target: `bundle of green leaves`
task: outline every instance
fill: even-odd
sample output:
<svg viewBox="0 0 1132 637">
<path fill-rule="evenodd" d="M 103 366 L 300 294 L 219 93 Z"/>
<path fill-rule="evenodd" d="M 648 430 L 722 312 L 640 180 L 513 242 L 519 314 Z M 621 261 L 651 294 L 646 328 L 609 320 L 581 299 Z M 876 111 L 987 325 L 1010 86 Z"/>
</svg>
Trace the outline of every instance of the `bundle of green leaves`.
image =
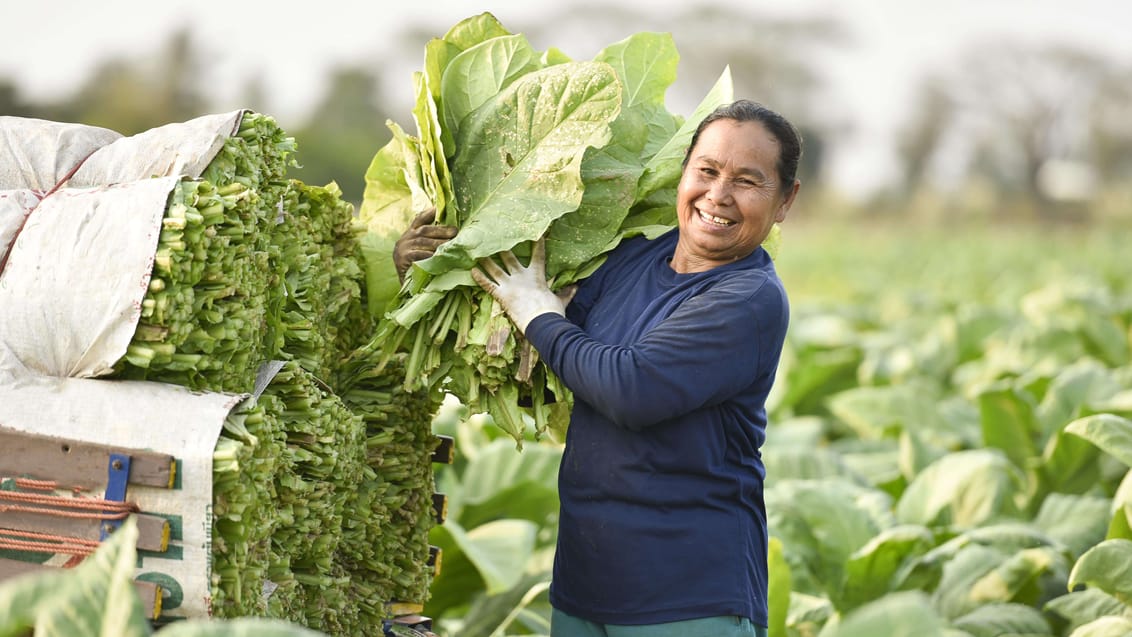
<svg viewBox="0 0 1132 637">
<path fill-rule="evenodd" d="M 269 600 L 269 615 L 302 623 L 312 627 L 353 623 L 347 616 L 351 609 L 347 599 L 337 595 L 336 590 L 343 587 L 342 574 L 336 560 L 347 498 L 360 484 L 365 454 L 364 429 L 358 416 L 348 409 L 337 395 L 293 360 L 284 364 L 265 389 L 264 396 L 277 398 L 281 409 L 275 416 L 286 441 L 279 469 L 274 476 L 276 526 L 271 538 L 268 578 L 277 587 Z M 326 607 L 327 600 L 339 600 L 333 608 Z"/>
<path fill-rule="evenodd" d="M 198 180 L 185 180 L 171 193 L 156 251 L 149 291 L 142 302 L 142 317 L 126 355 L 118 362 L 115 377 L 166 382 L 203 390 L 243 392 L 252 390 L 257 365 L 274 354 L 272 343 L 263 337 L 272 321 L 273 294 L 282 297 L 273 260 L 273 232 L 283 196 L 290 186 L 284 177 L 296 145 L 269 115 L 246 112 L 236 134 L 228 138 Z"/>
<path fill-rule="evenodd" d="M 210 585 L 213 612 L 220 617 L 266 616 L 267 605 L 263 594 L 271 552 L 271 539 L 279 520 L 276 508 L 276 474 L 289 472 L 285 433 L 280 426 L 277 415 L 283 412 L 283 405 L 277 397 L 269 395 L 246 401 L 230 413 L 224 424 L 213 455 L 213 480 L 212 577 Z"/>
<path fill-rule="evenodd" d="M 548 276 L 555 290 L 587 277 L 622 239 L 639 234 L 656 236 L 675 227 L 675 195 L 683 154 L 698 122 L 717 106 L 731 100 L 730 72 L 726 69 L 689 119 L 669 112 L 663 103 L 666 90 L 675 80 L 678 55 L 670 34 L 638 33 L 599 52 L 592 60 L 574 61 L 557 48 L 537 52 L 523 35 L 511 33 L 488 12 L 462 21 L 426 45 L 424 69 L 414 74 L 417 99 L 413 114 L 419 135 L 412 137 L 391 121 L 392 140 L 377 153 L 367 172 L 367 186 L 360 214 L 370 230 L 362 245 L 367 258 L 370 310 L 382 318 L 367 352 L 409 351 L 405 380 L 407 387 L 444 387 L 475 411 L 485 411 L 521 445 L 529 421 L 537 434 L 564 427 L 571 397 L 508 321 L 497 304 L 473 283 L 469 273 L 478 261 L 511 250 L 524 259 L 532 242 L 546 238 Z M 435 206 L 438 223 L 456 226 L 459 233 L 429 258 L 415 263 L 402 286 L 386 266 L 394 243 L 416 213 Z"/>
<path fill-rule="evenodd" d="M 382 532 L 397 535 L 388 527 L 390 516 L 368 517 L 368 511 L 385 506 L 386 498 L 366 509 L 357 507 L 358 493 L 372 493 L 380 482 L 366 463 L 366 432 L 361 417 L 349 409 L 328 387 L 295 361 L 288 361 L 273 375 L 261 393 L 246 400 L 227 417 L 213 457 L 213 612 L 220 617 L 263 616 L 285 619 L 336 634 L 352 634 L 362 624 L 350 580 L 354 560 L 346 558 L 369 549 L 361 543 L 374 541 Z M 343 531 L 361 523 L 374 525 L 375 532 L 367 535 Z M 381 607 L 393 597 L 388 587 L 377 589 Z M 431 485 L 421 486 L 431 494 Z"/>
<path fill-rule="evenodd" d="M 431 499 L 435 486 L 431 456 L 439 441 L 432 431 L 432 420 L 440 404 L 440 394 L 422 389 L 407 389 L 403 386 L 405 354 L 396 355 L 380 372 L 376 363 L 380 354 L 374 352 L 368 362 L 358 361 L 364 368 L 350 383 L 341 385 L 342 401 L 363 420 L 366 436 L 366 465 L 359 489 L 352 495 L 342 522 L 342 542 L 339 549 L 340 558 L 353 575 L 352 584 L 363 622 L 386 619 L 385 603 L 393 601 L 422 603 L 428 600 L 431 572 L 429 566 L 429 533 L 435 522 Z"/>
<path fill-rule="evenodd" d="M 156 252 L 150 288 L 142 304 L 142 317 L 125 357 L 118 363 L 117 377 L 168 382 L 202 390 L 250 392 L 259 363 L 274 358 L 298 361 L 303 368 L 323 379 L 332 377 L 339 361 L 371 335 L 372 322 L 363 304 L 360 238 L 365 230 L 335 183 L 316 187 L 285 177 L 296 144 L 268 115 L 246 113 L 237 134 L 229 138 L 198 180 L 184 180 L 171 195 Z"/>
<path fill-rule="evenodd" d="M 283 289 L 274 299 L 281 303 L 276 346 L 281 358 L 297 361 L 303 369 L 328 382 L 336 375 L 339 363 L 347 354 L 368 339 L 372 329 L 372 321 L 363 304 L 361 258 L 359 241 L 366 228 L 355 218 L 353 205 L 341 199 L 341 191 L 334 182 L 324 187 L 314 187 L 293 179 L 283 199 L 283 223 L 275 225 L 273 240 Z"/>
</svg>

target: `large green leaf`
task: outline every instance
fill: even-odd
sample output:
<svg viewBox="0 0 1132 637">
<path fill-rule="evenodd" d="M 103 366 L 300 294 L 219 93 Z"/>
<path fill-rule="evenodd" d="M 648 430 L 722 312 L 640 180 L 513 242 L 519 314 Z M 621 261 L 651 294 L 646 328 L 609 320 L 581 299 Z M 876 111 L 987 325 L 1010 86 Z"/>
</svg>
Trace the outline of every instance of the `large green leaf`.
<svg viewBox="0 0 1132 637">
<path fill-rule="evenodd" d="M 898 520 L 903 523 L 929 526 L 937 524 L 954 524 L 960 527 L 975 527 L 1001 514 L 1014 514 L 1017 510 L 1024 480 L 1019 470 L 1011 464 L 1001 452 L 989 449 L 976 449 L 952 453 L 941 458 L 915 477 L 901 497 L 895 510 Z"/>
<path fill-rule="evenodd" d="M 452 542 L 473 566 L 482 578 L 486 592 L 492 594 L 508 590 L 518 582 L 533 551 L 538 527 L 528 520 L 502 519 L 487 523 L 466 531 L 459 525 L 450 521 L 441 527 L 450 535 Z"/>
<path fill-rule="evenodd" d="M 444 72 L 451 61 L 463 51 L 493 38 L 512 35 L 491 13 L 485 12 L 461 21 L 455 25 L 441 38 L 435 38 L 426 44 L 423 74 L 426 85 L 438 112 L 444 112 L 441 84 Z M 440 127 L 440 137 L 446 158 L 451 158 L 455 152 L 454 131 L 444 127 Z"/>
<path fill-rule="evenodd" d="M 986 342 L 991 336 L 1009 326 L 1011 321 L 1006 313 L 1001 310 L 982 304 L 967 304 L 957 309 L 954 316 L 956 323 L 956 333 L 959 362 L 966 362 L 981 358 L 986 355 Z"/>
<path fill-rule="evenodd" d="M 765 493 L 769 532 L 781 538 L 788 553 L 802 561 L 802 565 L 828 593 L 837 594 L 844 575 L 843 570 L 848 557 L 872 538 L 889 522 L 885 518 L 890 500 L 882 491 L 854 486 L 841 480 L 795 480 L 778 482 Z"/>
<path fill-rule="evenodd" d="M 610 125 L 620 110 L 620 83 L 607 63 L 573 62 L 527 73 L 471 114 L 458 132 L 452 170 L 456 205 L 461 224 L 458 236 L 441 246 L 431 258 L 416 263 L 416 267 L 435 275 L 453 269 L 471 269 L 477 260 L 508 250 L 523 242 L 540 238 L 555 219 L 577 208 L 583 193 L 581 163 L 586 148 L 604 146 L 611 137 Z"/>
<path fill-rule="evenodd" d="M 499 21 L 495 16 L 487 11 L 465 19 L 452 26 L 443 36 L 443 40 L 451 44 L 461 51 L 493 38 L 512 34 Z"/>
<path fill-rule="evenodd" d="M 860 486 L 867 486 L 868 482 L 864 476 L 850 467 L 843 459 L 840 453 L 826 447 L 815 447 L 807 445 L 791 446 L 775 445 L 774 449 L 769 453 L 764 449 L 763 459 L 767 476 L 767 487 L 782 480 L 809 480 L 842 479 Z M 771 435 L 777 436 L 782 430 L 776 429 Z"/>
<path fill-rule="evenodd" d="M 440 550 L 441 569 L 430 584 L 429 612 L 436 616 L 457 612 L 457 609 L 465 609 L 477 594 L 482 594 L 486 587 L 484 578 L 456 541 L 453 530 L 460 525 L 450 517 L 444 524 L 433 527 L 430 532 L 429 542 Z"/>
<path fill-rule="evenodd" d="M 1068 637 L 1126 637 L 1132 633 L 1132 619 L 1124 617 L 1103 617 L 1081 626 L 1074 630 Z"/>
<path fill-rule="evenodd" d="M 942 576 L 933 595 L 933 604 L 943 617 L 950 619 L 954 619 L 970 612 L 982 605 L 991 601 L 1005 601 L 1001 599 L 977 599 L 973 597 L 973 587 L 981 580 L 1009 559 L 1010 554 L 993 548 L 977 544 L 968 544 L 957 551 L 951 559 L 943 565 Z"/>
<path fill-rule="evenodd" d="M 378 226 L 372 230 L 380 230 L 387 226 L 396 226 L 396 221 L 409 218 L 414 207 L 413 191 L 406 174 L 406 166 L 411 162 L 416 162 L 416 151 L 407 148 L 407 137 L 396 123 L 389 121 L 387 124 L 394 136 L 376 153 L 365 173 L 366 187 L 363 200 L 358 213 L 361 220 L 369 224 L 374 222 Z M 413 183 L 418 189 L 420 183 Z"/>
<path fill-rule="evenodd" d="M 57 594 L 59 590 L 65 586 L 67 579 L 62 572 L 49 571 L 23 575 L 9 579 L 0 584 L 0 637 L 15 637 L 25 635 L 27 629 L 35 626 L 38 607 Z"/>
<path fill-rule="evenodd" d="M 981 416 L 984 446 L 1002 451 L 1019 469 L 1025 469 L 1039 453 L 1036 441 L 1040 436 L 1039 427 L 1035 413 L 1035 406 L 1029 396 L 1011 386 L 1004 386 L 983 392 L 978 398 Z"/>
<path fill-rule="evenodd" d="M 448 63 L 441 81 L 441 100 L 444 105 L 442 126 L 450 131 L 458 131 L 464 118 L 496 95 L 519 77 L 540 67 L 539 55 L 522 34 L 495 37 L 477 44 L 459 53 Z"/>
<path fill-rule="evenodd" d="M 815 635 L 825 625 L 839 617 L 829 600 L 823 596 L 812 595 L 799 592 L 796 585 L 790 596 L 790 606 L 787 620 L 788 634 L 794 634 Z"/>
<path fill-rule="evenodd" d="M 549 585 L 550 573 L 548 565 L 546 569 L 534 569 L 525 573 L 516 585 L 504 593 L 489 596 L 485 595 L 476 595 L 466 614 L 461 617 L 458 634 L 462 637 L 486 637 L 503 634 L 497 631 L 503 623 L 514 617 L 525 623 L 530 619 L 522 611 L 534 607 L 544 610 L 549 620 L 549 603 L 545 601 L 545 595 L 541 592 Z M 548 625 L 542 634 L 549 634 Z M 537 555 L 534 561 L 540 561 Z"/>
<path fill-rule="evenodd" d="M 1132 540 L 1132 505 L 1126 504 L 1116 510 L 1113 514 L 1108 531 L 1106 534 L 1106 539 L 1128 539 Z"/>
<path fill-rule="evenodd" d="M 1055 540 L 1066 546 L 1074 557 L 1079 556 L 1089 548 L 1103 540 L 1110 520 L 1110 500 L 1104 497 L 1071 495 L 1056 493 L 1052 493 L 1043 499 L 1041 507 L 1034 521 L 1034 525 Z"/>
<path fill-rule="evenodd" d="M 582 162 L 581 175 L 584 184 L 584 193 L 577 209 L 556 219 L 546 235 L 547 263 L 547 276 L 553 278 L 555 288 L 578 281 L 589 273 L 583 266 L 612 249 L 619 239 L 622 223 L 628 214 L 636 183 L 643 168 L 638 158 L 640 150 L 635 144 L 644 139 L 644 124 L 637 112 L 624 113 L 612 124 L 613 136 L 609 144 L 599 149 L 589 149 Z"/>
<path fill-rule="evenodd" d="M 830 621 L 820 633 L 818 637 L 876 637 L 882 635 L 886 637 L 939 637 L 943 635 L 943 621 L 932 608 L 924 594 L 917 592 L 903 592 L 886 596 L 859 608 L 848 614 L 839 621 Z"/>
<path fill-rule="evenodd" d="M 952 537 L 902 568 L 895 578 L 897 585 L 902 589 L 916 588 L 924 590 L 933 590 L 939 587 L 943 574 L 943 569 L 952 563 L 958 554 L 973 545 L 984 547 L 1003 557 L 999 561 L 1019 551 L 1036 547 L 1061 547 L 1055 541 L 1033 525 L 1017 523 L 1001 523 L 973 528 Z"/>
<path fill-rule="evenodd" d="M 1070 591 L 1081 585 L 1097 588 L 1109 594 L 1126 604 L 1132 605 L 1132 540 L 1112 539 L 1103 542 L 1090 549 L 1078 559 L 1070 574 L 1068 584 Z"/>
<path fill-rule="evenodd" d="M 862 439 L 850 437 L 843 437 L 830 443 L 830 448 L 839 453 L 846 466 L 858 475 L 863 476 L 868 484 L 876 487 L 893 496 L 898 496 L 907 485 L 901 470 L 901 450 L 899 440 L 891 438 L 879 439 Z"/>
<path fill-rule="evenodd" d="M 904 564 L 924 553 L 935 545 L 935 537 L 929 530 L 920 526 L 902 525 L 884 530 L 850 556 L 845 566 L 845 580 L 841 597 L 842 610 L 849 610 L 883 596 L 894 588 L 896 575 Z"/>
<path fill-rule="evenodd" d="M 453 195 L 453 186 L 445 152 L 438 107 L 428 90 L 426 77 L 421 71 L 413 74 L 416 98 L 412 114 L 417 126 L 419 143 L 418 148 L 422 184 L 431 204 L 437 211 L 437 223 L 456 225 L 457 221 L 451 214 L 448 204 Z"/>
<path fill-rule="evenodd" d="M 1111 504 L 1111 516 L 1108 530 L 1106 534 L 1106 539 L 1115 539 L 1119 538 L 1132 540 L 1132 470 L 1128 470 L 1113 496 Z"/>
<path fill-rule="evenodd" d="M 1036 605 L 1044 591 L 1045 582 L 1055 579 L 1060 583 L 1069 569 L 1069 562 L 1059 549 L 1048 547 L 1037 547 L 1019 551 L 1000 564 L 995 569 L 984 576 L 971 587 L 970 597 L 981 603 L 1000 601 L 1030 605 Z"/>
<path fill-rule="evenodd" d="M 1122 383 L 1113 370 L 1105 368 L 1095 360 L 1087 359 L 1068 366 L 1060 371 L 1052 380 L 1039 406 L 1038 412 L 1044 430 L 1047 434 L 1061 430 L 1069 421 L 1104 409 L 1092 409 L 1096 405 L 1101 405 L 1118 395 L 1122 388 Z"/>
<path fill-rule="evenodd" d="M 785 387 L 779 398 L 779 408 L 793 409 L 801 413 L 820 413 L 826 410 L 824 405 L 828 396 L 856 385 L 855 373 L 861 359 L 861 350 L 851 346 L 828 348 L 800 343 L 795 346 L 788 340 L 777 375 L 784 380 L 776 385 Z M 805 329 L 805 325 L 800 324 L 792 322 L 788 339 L 792 338 L 791 333 L 798 334 L 797 328 Z M 831 324 L 821 320 L 826 325 Z"/>
<path fill-rule="evenodd" d="M 1119 309 L 1105 289 L 1080 280 L 1063 280 L 1053 282 L 1024 296 L 1021 305 L 1027 317 L 1037 325 L 1058 328 L 1075 334 L 1081 339 L 1090 353 L 1113 367 L 1128 364 L 1130 354 L 1127 331 L 1122 325 L 1118 315 Z"/>
<path fill-rule="evenodd" d="M 905 428 L 901 433 L 899 439 L 899 449 L 898 466 L 902 476 L 909 481 L 953 448 L 938 446 L 929 443 L 925 440 L 926 436 L 918 428 Z"/>
<path fill-rule="evenodd" d="M 792 581 L 789 564 L 785 559 L 782 541 L 776 537 L 770 537 L 768 543 L 768 637 L 787 637 L 787 631 L 786 623 L 790 609 Z"/>
<path fill-rule="evenodd" d="M 639 33 L 603 49 L 595 56 L 594 61 L 610 64 L 622 85 L 622 105 L 620 113 L 612 125 L 613 136 L 610 143 L 599 149 L 590 149 L 583 160 L 582 173 L 585 191 L 577 211 L 559 218 L 552 226 L 547 236 L 547 271 L 559 287 L 589 276 L 592 262 L 613 248 L 622 238 L 621 229 L 633 203 L 638 182 L 654 149 L 672 137 L 674 117 L 664 108 L 664 94 L 675 79 L 678 54 L 669 34 Z"/>
<path fill-rule="evenodd" d="M 623 107 L 630 110 L 647 105 L 664 105 L 666 90 L 676 81 L 679 56 L 671 34 L 642 32 L 606 47 L 595 56 L 594 60 L 611 64 L 623 84 Z"/>
<path fill-rule="evenodd" d="M 1100 478 L 1100 467 L 1098 461 L 1100 454 L 1098 448 L 1086 440 L 1062 430 L 1058 430 L 1048 440 L 1041 459 L 1040 469 L 1043 482 L 1046 490 L 1065 493 L 1084 493 L 1095 488 Z"/>
<path fill-rule="evenodd" d="M 925 384 L 909 382 L 904 384 L 883 386 L 862 386 L 844 391 L 830 397 L 828 403 L 830 411 L 853 430 L 858 437 L 872 439 L 896 436 L 903 428 L 914 428 L 921 431 L 934 428 L 936 417 L 932 408 L 936 401 L 936 390 Z"/>
<path fill-rule="evenodd" d="M 426 209 L 431 203 L 421 183 L 419 164 L 418 142 L 408 136 L 396 123 L 389 121 L 388 125 L 393 134 L 392 139 L 376 153 L 365 174 L 366 185 L 358 217 L 366 224 L 368 231 L 361 239 L 361 247 L 365 260 L 368 309 L 373 316 L 382 316 L 400 290 L 401 284 L 391 258 L 395 242 L 408 227 L 415 214 Z"/>
<path fill-rule="evenodd" d="M 1065 431 L 1084 438 L 1127 465 L 1132 466 L 1132 420 L 1112 414 L 1103 413 L 1081 418 L 1071 422 L 1065 427 Z"/>
<path fill-rule="evenodd" d="M 1046 612 L 1054 614 L 1067 621 L 1071 630 L 1106 616 L 1132 616 L 1132 609 L 1125 605 L 1115 598 L 1098 589 L 1085 589 L 1056 597 L 1045 604 L 1042 609 Z"/>
<path fill-rule="evenodd" d="M 461 484 L 462 509 L 458 519 L 468 529 L 490 521 L 505 513 L 507 517 L 529 520 L 543 526 L 558 511 L 557 472 L 562 453 L 560 447 L 544 444 L 528 445 L 521 454 L 515 453 L 513 443 L 503 438 L 492 442 L 466 469 Z"/>
<path fill-rule="evenodd" d="M 975 637 L 1055 637 L 1054 633 L 1040 611 L 1022 604 L 988 604 L 979 607 L 967 614 L 954 620 L 952 626 Z"/>
</svg>

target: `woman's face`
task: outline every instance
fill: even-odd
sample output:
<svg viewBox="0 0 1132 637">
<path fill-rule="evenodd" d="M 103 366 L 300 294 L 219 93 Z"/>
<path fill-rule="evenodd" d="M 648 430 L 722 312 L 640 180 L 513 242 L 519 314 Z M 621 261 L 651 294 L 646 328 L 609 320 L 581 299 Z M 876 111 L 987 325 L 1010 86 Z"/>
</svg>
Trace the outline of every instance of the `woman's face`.
<svg viewBox="0 0 1132 637">
<path fill-rule="evenodd" d="M 780 150 L 777 139 L 760 122 L 723 119 L 711 123 L 702 131 L 684 169 L 678 186 L 676 204 L 679 229 L 679 238 L 671 266 L 680 273 L 704 271 L 748 256 L 763 242 L 775 222 L 783 221 L 798 189 L 797 180 L 786 192 L 781 188 L 777 166 Z"/>
</svg>

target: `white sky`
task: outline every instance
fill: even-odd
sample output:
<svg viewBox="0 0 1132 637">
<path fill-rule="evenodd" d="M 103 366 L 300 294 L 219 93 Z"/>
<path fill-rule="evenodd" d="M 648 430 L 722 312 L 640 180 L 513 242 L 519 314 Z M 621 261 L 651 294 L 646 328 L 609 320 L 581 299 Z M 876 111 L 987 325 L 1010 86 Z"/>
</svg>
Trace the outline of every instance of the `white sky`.
<svg viewBox="0 0 1132 637">
<path fill-rule="evenodd" d="M 206 79 L 225 108 L 249 76 L 263 74 L 271 105 L 280 121 L 301 116 L 321 94 L 325 69 L 341 63 L 380 64 L 389 39 L 409 25 L 435 26 L 435 36 L 465 17 L 489 10 L 506 26 L 529 22 L 550 6 L 558 10 L 578 3 L 573 0 L 496 0 L 492 2 L 463 2 L 456 0 L 317 0 L 309 3 L 274 0 L 191 1 L 165 0 L 39 0 L 35 2 L 10 0 L 0 12 L 7 29 L 0 43 L 0 77 L 14 78 L 26 98 L 41 99 L 63 96 L 76 89 L 93 67 L 108 56 L 142 56 L 157 53 L 171 31 L 188 23 L 207 61 Z M 907 116 L 906 104 L 918 73 L 945 66 L 963 44 L 993 34 L 1079 44 L 1132 64 L 1132 1 L 1113 0 L 737 0 L 760 13 L 802 15 L 813 11 L 842 18 L 854 39 L 836 58 L 822 60 L 822 70 L 831 81 L 832 103 L 847 121 L 846 133 L 833 150 L 833 180 L 851 193 L 868 191 L 892 173 L 893 163 L 889 148 L 894 126 Z M 667 0 L 620 0 L 619 5 L 647 10 L 679 41 L 680 25 L 670 18 L 692 3 Z M 596 51 L 572 49 L 568 42 L 533 42 L 537 46 L 556 46 L 579 58 Z M 406 71 L 402 84 L 407 92 L 411 83 Z"/>
</svg>

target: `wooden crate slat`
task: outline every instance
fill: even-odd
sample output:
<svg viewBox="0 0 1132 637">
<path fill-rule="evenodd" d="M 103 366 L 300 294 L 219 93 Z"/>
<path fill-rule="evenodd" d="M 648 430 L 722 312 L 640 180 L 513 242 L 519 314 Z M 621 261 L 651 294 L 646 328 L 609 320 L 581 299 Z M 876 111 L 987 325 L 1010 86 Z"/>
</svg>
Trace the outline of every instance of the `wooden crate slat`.
<svg viewBox="0 0 1132 637">
<path fill-rule="evenodd" d="M 70 518 L 38 513 L 17 511 L 9 511 L 0 516 L 0 531 L 7 529 L 44 533 L 98 541 L 101 535 L 100 521 L 95 519 Z M 159 552 L 167 551 L 170 531 L 168 520 L 159 516 L 144 514 L 134 514 L 139 532 L 137 549 Z"/>
<path fill-rule="evenodd" d="M 30 477 L 43 480 L 54 480 L 63 488 L 78 487 L 94 490 L 106 487 L 108 466 L 111 452 L 131 456 L 129 484 L 165 488 L 172 488 L 175 476 L 175 459 L 172 455 L 136 449 L 130 449 L 23 432 L 0 426 L 0 449 L 5 450 L 0 456 L 0 477 Z"/>
</svg>

